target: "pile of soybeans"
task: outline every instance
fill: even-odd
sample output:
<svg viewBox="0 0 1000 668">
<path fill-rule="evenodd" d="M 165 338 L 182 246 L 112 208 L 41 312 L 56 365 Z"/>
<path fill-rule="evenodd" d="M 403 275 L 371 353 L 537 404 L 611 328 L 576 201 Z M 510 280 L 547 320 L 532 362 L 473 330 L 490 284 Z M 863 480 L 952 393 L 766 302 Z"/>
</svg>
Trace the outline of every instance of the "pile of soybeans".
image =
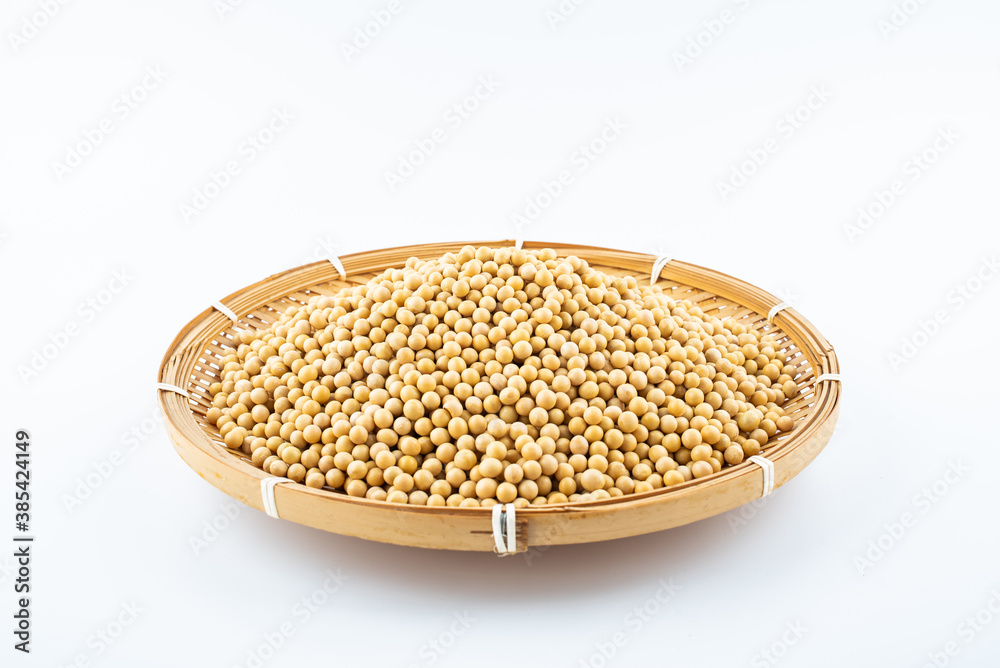
<svg viewBox="0 0 1000 668">
<path fill-rule="evenodd" d="M 740 322 L 710 316 L 687 300 L 676 300 L 656 286 L 639 285 L 635 278 L 606 275 L 576 256 L 558 257 L 555 251 L 468 246 L 434 260 L 409 259 L 405 267 L 387 269 L 367 283 L 287 309 L 269 329 L 237 333 L 236 348 L 221 359 L 221 380 L 210 387 L 214 402 L 207 414 L 229 448 L 242 451 L 262 470 L 310 486 L 391 503 L 471 507 L 513 502 L 516 507 L 588 501 L 641 493 L 711 475 L 756 453 L 777 434 L 794 426 L 781 405 L 797 393 L 794 372 L 771 334 L 760 335 Z"/>
</svg>

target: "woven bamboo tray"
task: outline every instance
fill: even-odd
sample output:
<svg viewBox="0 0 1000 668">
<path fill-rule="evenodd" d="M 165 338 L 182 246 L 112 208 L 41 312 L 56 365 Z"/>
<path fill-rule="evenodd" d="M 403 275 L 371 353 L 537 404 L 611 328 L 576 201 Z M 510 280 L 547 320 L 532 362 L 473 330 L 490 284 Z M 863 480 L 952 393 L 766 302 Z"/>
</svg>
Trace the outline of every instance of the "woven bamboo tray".
<svg viewBox="0 0 1000 668">
<path fill-rule="evenodd" d="M 467 245 L 512 246 L 511 240 L 418 245 L 366 252 L 340 257 L 349 279 L 345 282 L 331 262 L 321 261 L 277 274 L 219 300 L 238 318 L 236 323 L 215 307 L 207 308 L 185 326 L 171 344 L 159 368 L 158 382 L 185 389 L 187 395 L 159 390 L 158 399 L 173 446 L 185 462 L 207 481 L 246 505 L 265 510 L 261 481 L 275 477 L 253 466 L 244 454 L 226 449 L 217 430 L 205 417 L 211 402 L 208 386 L 219 379 L 219 362 L 237 327 L 255 329 L 267 327 L 289 306 L 302 304 L 315 294 L 332 294 L 346 285 L 363 283 L 388 267 L 402 266 L 410 256 L 432 259 Z M 676 299 L 689 299 L 710 314 L 744 320 L 757 330 L 773 331 L 796 372 L 799 395 L 784 406 L 794 421 L 794 430 L 768 442 L 761 454 L 773 463 L 775 488 L 788 482 L 818 455 L 833 433 L 840 403 L 841 383 L 815 380 L 822 375 L 840 373 L 833 346 L 806 320 L 791 307 L 778 311 L 769 323 L 767 315 L 781 301 L 766 292 L 724 274 L 679 261 L 671 261 L 661 270 L 659 284 Z M 763 496 L 765 468 L 748 461 L 703 478 L 645 493 L 590 502 L 527 507 L 516 512 L 516 542 L 518 552 L 534 546 L 602 541 L 663 530 L 723 513 Z M 471 551 L 495 551 L 490 509 L 396 505 L 298 484 L 282 484 L 274 487 L 274 498 L 281 518 L 335 533 L 400 545 Z M 608 274 L 648 277 L 657 258 L 650 255 L 578 245 L 526 242 L 526 248 L 553 248 L 561 256 L 573 254 Z"/>
</svg>

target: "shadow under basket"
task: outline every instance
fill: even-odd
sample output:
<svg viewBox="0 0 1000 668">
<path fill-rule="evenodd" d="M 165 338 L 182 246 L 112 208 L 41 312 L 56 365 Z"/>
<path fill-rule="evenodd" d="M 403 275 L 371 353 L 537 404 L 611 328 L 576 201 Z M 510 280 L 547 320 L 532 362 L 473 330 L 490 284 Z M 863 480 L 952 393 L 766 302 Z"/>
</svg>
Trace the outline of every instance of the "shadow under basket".
<svg viewBox="0 0 1000 668">
<path fill-rule="evenodd" d="M 727 275 L 678 261 L 663 262 L 650 255 L 586 246 L 526 241 L 524 248 L 552 248 L 561 256 L 576 255 L 606 274 L 634 276 L 643 283 L 659 265 L 658 285 L 674 299 L 688 299 L 709 315 L 737 320 L 760 332 L 773 333 L 794 371 L 799 394 L 783 406 L 795 425 L 792 430 L 769 440 L 758 457 L 705 477 L 653 491 L 596 501 L 525 507 L 508 516 L 492 509 L 414 506 L 353 497 L 329 488 L 317 489 L 276 477 L 252 465 L 245 454 L 225 448 L 217 428 L 205 418 L 211 405 L 210 384 L 220 381 L 221 362 L 238 329 L 264 329 L 290 306 L 300 306 L 316 294 L 331 295 L 345 286 L 363 284 L 387 268 L 403 266 L 408 258 L 433 259 L 458 250 L 469 243 L 426 244 L 366 252 L 340 257 L 346 281 L 333 261 L 322 261 L 289 270 L 235 292 L 199 314 L 181 330 L 166 353 L 159 369 L 158 401 L 172 442 L 180 457 L 205 480 L 242 503 L 287 520 L 339 534 L 400 545 L 469 551 L 520 552 L 531 546 L 583 543 L 620 538 L 664 530 L 720 514 L 757 499 L 791 479 L 816 457 L 833 434 L 841 395 L 839 366 L 832 346 L 806 319 L 768 293 Z M 512 247 L 511 241 L 472 242 L 471 246 Z"/>
</svg>

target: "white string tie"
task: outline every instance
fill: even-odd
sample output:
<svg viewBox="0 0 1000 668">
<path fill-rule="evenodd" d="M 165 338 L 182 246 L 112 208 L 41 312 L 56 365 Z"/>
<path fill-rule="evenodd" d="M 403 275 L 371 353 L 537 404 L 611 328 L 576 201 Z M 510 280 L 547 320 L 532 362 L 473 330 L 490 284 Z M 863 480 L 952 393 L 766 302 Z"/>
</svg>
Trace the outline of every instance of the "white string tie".
<svg viewBox="0 0 1000 668">
<path fill-rule="evenodd" d="M 760 455 L 755 455 L 748 458 L 748 460 L 757 464 L 763 469 L 763 489 L 761 497 L 769 495 L 774 489 L 774 465 L 772 461 Z"/>
<path fill-rule="evenodd" d="M 517 548 L 516 539 L 516 510 L 513 504 L 499 504 L 493 505 L 492 516 L 493 536 L 495 544 L 494 550 L 500 557 L 515 553 Z"/>
<path fill-rule="evenodd" d="M 220 301 L 216 301 L 211 304 L 212 307 L 220 312 L 231 320 L 232 320 L 234 324 L 238 324 L 238 318 L 236 314 L 228 307 Z"/>
<path fill-rule="evenodd" d="M 280 519 L 276 504 L 274 488 L 278 484 L 295 482 L 288 479 L 276 476 L 261 479 L 261 493 L 264 510 L 271 518 Z"/>
<path fill-rule="evenodd" d="M 650 278 L 650 285 L 654 285 L 660 278 L 660 275 L 663 269 L 672 259 L 671 257 L 661 254 L 657 258 L 652 267 Z"/>
<path fill-rule="evenodd" d="M 346 281 L 347 279 L 347 273 L 343 264 L 337 255 L 329 254 L 326 259 L 337 269 L 341 280 Z"/>
<path fill-rule="evenodd" d="M 164 383 L 156 383 L 156 389 L 160 390 L 173 392 L 181 395 L 186 398 L 190 399 L 190 395 L 187 391 L 180 387 L 175 385 Z"/>
<path fill-rule="evenodd" d="M 784 302 L 780 302 L 780 303 L 771 308 L 768 313 L 767 320 L 768 323 L 771 323 L 776 315 L 781 311 L 791 307 L 791 304 Z"/>
</svg>

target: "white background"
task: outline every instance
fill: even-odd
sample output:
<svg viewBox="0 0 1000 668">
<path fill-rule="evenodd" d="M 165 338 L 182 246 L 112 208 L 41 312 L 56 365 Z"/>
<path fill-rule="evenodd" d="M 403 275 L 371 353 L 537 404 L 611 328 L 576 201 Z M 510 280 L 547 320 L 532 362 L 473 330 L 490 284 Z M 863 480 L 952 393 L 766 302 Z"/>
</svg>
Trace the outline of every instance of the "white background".
<svg viewBox="0 0 1000 668">
<path fill-rule="evenodd" d="M 997 282 L 990 260 L 998 250 L 999 5 L 983 1 L 907 3 L 901 15 L 891 2 L 587 2 L 552 26 L 558 2 L 403 2 L 389 24 L 348 60 L 343 48 L 388 3 L 247 2 L 220 14 L 218 2 L 67 2 L 46 18 L 39 0 L 10 0 L 0 13 L 0 262 L 3 288 L 2 541 L 11 544 L 14 431 L 30 429 L 33 449 L 33 651 L 29 657 L 12 650 L 14 564 L 7 546 L 0 553 L 3 665 L 243 666 L 286 621 L 293 633 L 262 665 L 490 666 L 515 659 L 528 665 L 809 666 L 920 666 L 954 643 L 938 665 L 988 666 L 1000 659 L 1000 594 L 996 404 Z M 847 380 L 838 431 L 819 459 L 764 504 L 654 535 L 507 558 L 396 547 L 321 533 L 244 509 L 225 527 L 229 498 L 199 478 L 175 454 L 157 418 L 153 387 L 159 361 L 177 331 L 209 303 L 267 275 L 313 260 L 331 246 L 340 254 L 423 241 L 512 238 L 514 218 L 563 169 L 573 182 L 523 229 L 524 236 L 669 254 L 744 278 L 795 304 L 835 345 Z M 393 191 L 384 176 L 439 126 L 447 138 Z M 240 146 L 283 108 L 295 118 L 250 160 Z M 231 159 L 241 170 L 197 215 L 181 213 Z M 625 128 L 584 170 L 576 152 L 612 120 Z M 474 93 L 481 76 L 498 83 L 461 125 L 447 121 L 449 109 Z M 307 620 L 296 605 L 338 570 L 346 580 Z M 880 217 L 854 231 L 860 207 L 877 208 L 895 179 L 899 192 Z M 733 194 L 719 193 L 736 168 L 754 172 Z M 669 603 L 655 603 L 661 578 L 678 586 Z M 773 150 L 761 167 L 740 165 L 767 143 Z M 213 521 L 225 528 L 205 546 L 193 547 Z M 931 148 L 941 130 L 956 136 L 941 154 Z M 449 636 L 457 614 L 474 620 L 459 636 Z M 686 64 L 676 59 L 693 40 L 704 44 Z M 913 158 L 927 151 L 934 163 L 914 172 Z M 75 168 L 62 169 L 72 151 L 87 152 Z M 111 131 L 87 146 L 103 119 Z M 794 133 L 781 120 L 799 113 Z M 979 631 L 962 621 L 979 613 Z"/>
</svg>

